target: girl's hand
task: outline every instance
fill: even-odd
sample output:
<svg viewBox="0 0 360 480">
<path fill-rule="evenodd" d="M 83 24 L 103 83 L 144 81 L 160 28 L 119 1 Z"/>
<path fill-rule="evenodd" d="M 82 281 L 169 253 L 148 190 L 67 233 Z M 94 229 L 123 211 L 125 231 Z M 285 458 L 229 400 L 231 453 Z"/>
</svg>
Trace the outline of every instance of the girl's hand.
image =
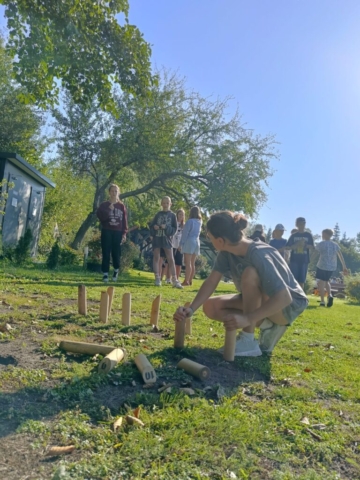
<svg viewBox="0 0 360 480">
<path fill-rule="evenodd" d="M 122 236 L 122 239 L 121 244 L 125 243 L 126 241 L 126 234 Z"/>
<path fill-rule="evenodd" d="M 187 317 L 191 317 L 193 313 L 193 311 L 191 308 L 185 307 L 179 307 L 176 311 L 173 316 L 174 321 L 184 321 Z"/>
<path fill-rule="evenodd" d="M 224 320 L 224 325 L 225 329 L 229 331 L 234 330 L 241 329 L 247 327 L 251 324 L 246 315 L 236 314 L 227 314 Z"/>
<path fill-rule="evenodd" d="M 344 276 L 346 276 L 350 273 L 349 272 L 347 268 L 344 268 L 343 271 Z"/>
<path fill-rule="evenodd" d="M 154 227 L 154 230 L 159 230 L 160 227 L 158 225 L 154 225 L 153 229 Z"/>
</svg>

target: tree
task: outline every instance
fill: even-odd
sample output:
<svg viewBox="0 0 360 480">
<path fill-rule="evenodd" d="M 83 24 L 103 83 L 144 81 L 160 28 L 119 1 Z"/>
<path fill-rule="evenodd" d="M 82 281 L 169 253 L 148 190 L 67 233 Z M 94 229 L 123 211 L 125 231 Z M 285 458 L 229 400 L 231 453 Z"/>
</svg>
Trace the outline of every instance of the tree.
<svg viewBox="0 0 360 480">
<path fill-rule="evenodd" d="M 265 238 L 267 243 L 271 243 L 270 242 L 272 238 L 272 233 L 273 231 L 271 227 L 269 227 L 269 229 L 267 231 Z"/>
<path fill-rule="evenodd" d="M 133 213 L 145 204 L 147 212 L 165 194 L 189 205 L 197 204 L 209 211 L 224 208 L 243 211 L 251 216 L 266 199 L 264 185 L 271 174 L 270 159 L 275 158 L 273 137 L 259 137 L 244 128 L 237 113 L 231 118 L 225 117 L 229 101 L 205 99 L 196 93 L 187 91 L 183 81 L 172 75 L 164 74 L 159 84 L 152 86 L 149 96 L 135 97 L 125 92 L 116 94 L 118 116 L 100 111 L 98 102 L 94 101 L 90 107 L 75 105 L 69 95 L 64 103 L 65 113 L 55 109 L 56 128 L 59 133 L 59 153 L 74 175 L 91 177 L 94 188 L 93 206 L 76 235 L 72 247 L 77 249 L 86 232 L 96 221 L 96 209 L 105 196 L 106 189 L 110 183 L 117 181 L 121 184 L 122 198 L 138 204 L 138 209 L 132 208 Z M 146 221 L 143 215 L 139 220 Z"/>
<path fill-rule="evenodd" d="M 5 51 L 3 39 L 0 36 L 0 144 L 0 151 L 15 152 L 25 157 L 28 162 L 39 168 L 42 163 L 41 156 L 45 147 L 45 143 L 40 133 L 43 120 L 42 115 L 29 105 L 25 105 L 19 101 L 18 95 L 25 90 L 12 82 L 11 73 L 11 60 Z"/>
<path fill-rule="evenodd" d="M 88 0 L 77 1 L 71 0 L 56 1 L 52 0 L 0 0 L 0 4 L 5 5 L 5 14 L 9 31 L 8 50 L 14 60 L 13 71 L 16 80 L 27 89 L 22 94 L 23 101 L 36 102 L 39 106 L 54 105 L 59 94 L 59 79 L 63 88 L 68 91 L 75 102 L 86 104 L 97 94 L 100 107 L 107 109 L 115 108 L 111 89 L 114 83 L 120 85 L 123 90 L 134 93 L 143 93 L 151 83 L 150 48 L 137 28 L 128 22 L 129 0 L 96 1 Z M 120 14 L 125 16 L 124 25 L 120 26 L 115 17 Z"/>
<path fill-rule="evenodd" d="M 336 223 L 334 229 L 334 233 L 333 240 L 338 243 L 340 242 L 341 236 L 340 228 L 338 224 L 339 223 Z"/>
</svg>

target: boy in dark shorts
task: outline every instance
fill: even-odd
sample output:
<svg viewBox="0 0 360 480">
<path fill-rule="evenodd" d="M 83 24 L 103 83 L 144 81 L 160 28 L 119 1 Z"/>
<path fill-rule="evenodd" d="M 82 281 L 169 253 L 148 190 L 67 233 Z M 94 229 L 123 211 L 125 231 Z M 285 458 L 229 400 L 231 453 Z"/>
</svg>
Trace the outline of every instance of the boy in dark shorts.
<svg viewBox="0 0 360 480">
<path fill-rule="evenodd" d="M 314 242 L 311 233 L 305 231 L 306 221 L 304 217 L 298 217 L 296 220 L 296 224 L 297 232 L 291 235 L 287 242 L 286 247 L 291 250 L 290 263 L 290 269 L 297 281 L 303 289 L 307 275 L 308 265 L 310 261 L 310 255 L 309 251 L 314 249 Z"/>
<path fill-rule="evenodd" d="M 317 265 L 316 276 L 321 300 L 319 305 L 325 307 L 325 289 L 328 296 L 327 308 L 333 306 L 333 298 L 331 294 L 331 285 L 329 281 L 337 266 L 337 255 L 339 258 L 343 267 L 343 273 L 346 275 L 348 271 L 346 267 L 344 258 L 338 244 L 330 239 L 334 233 L 332 229 L 324 229 L 322 232 L 322 241 L 314 249 L 321 254 Z"/>
</svg>

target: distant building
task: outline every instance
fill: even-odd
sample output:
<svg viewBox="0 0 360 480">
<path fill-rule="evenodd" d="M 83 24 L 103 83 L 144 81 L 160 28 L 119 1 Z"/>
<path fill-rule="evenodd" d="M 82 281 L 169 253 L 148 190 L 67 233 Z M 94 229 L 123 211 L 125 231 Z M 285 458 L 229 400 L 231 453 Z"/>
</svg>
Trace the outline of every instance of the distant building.
<svg viewBox="0 0 360 480">
<path fill-rule="evenodd" d="M 6 180 L 2 190 L 8 195 L 4 209 L 6 215 L 0 215 L 0 231 L 2 235 L 2 241 L 4 245 L 16 245 L 18 241 L 24 234 L 27 228 L 31 229 L 33 236 L 33 241 L 31 247 L 32 256 L 36 254 L 39 236 L 45 196 L 45 192 L 47 187 L 55 188 L 55 184 L 27 162 L 19 155 L 15 153 L 0 152 L 0 182 Z M 13 186 L 9 188 L 11 182 Z"/>
</svg>

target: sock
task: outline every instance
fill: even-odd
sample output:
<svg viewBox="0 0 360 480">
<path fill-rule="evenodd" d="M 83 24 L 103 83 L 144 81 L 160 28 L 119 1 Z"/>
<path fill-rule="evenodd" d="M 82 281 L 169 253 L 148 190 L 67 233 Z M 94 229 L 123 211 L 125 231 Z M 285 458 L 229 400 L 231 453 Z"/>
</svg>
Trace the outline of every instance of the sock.
<svg viewBox="0 0 360 480">
<path fill-rule="evenodd" d="M 114 269 L 114 273 L 118 273 L 119 271 L 119 269 Z"/>
<path fill-rule="evenodd" d="M 248 340 L 254 340 L 254 333 L 251 333 L 242 331 L 241 336 L 242 336 Z"/>
</svg>

